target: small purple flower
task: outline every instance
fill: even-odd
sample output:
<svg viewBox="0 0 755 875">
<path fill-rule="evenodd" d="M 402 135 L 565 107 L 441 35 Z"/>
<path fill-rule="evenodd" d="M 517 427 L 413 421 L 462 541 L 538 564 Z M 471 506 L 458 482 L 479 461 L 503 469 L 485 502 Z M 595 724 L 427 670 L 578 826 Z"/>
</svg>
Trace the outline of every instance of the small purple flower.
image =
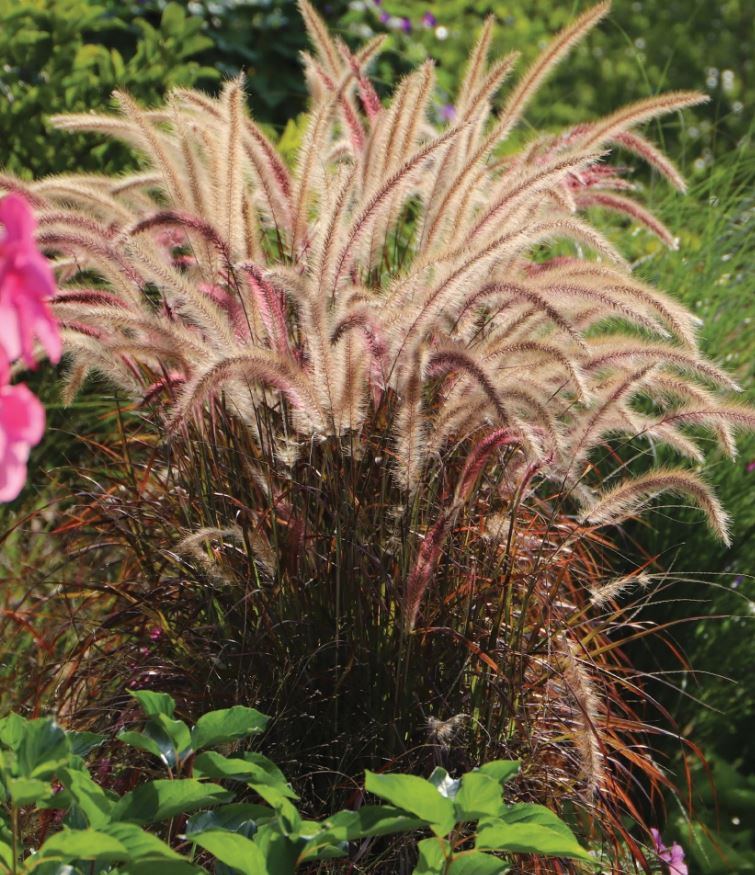
<svg viewBox="0 0 755 875">
<path fill-rule="evenodd" d="M 160 639 L 164 631 L 159 627 L 153 627 L 149 632 L 149 637 L 152 641 L 156 641 Z"/>
<path fill-rule="evenodd" d="M 674 842 L 670 849 L 665 845 L 659 832 L 656 828 L 652 828 L 651 832 L 656 852 L 661 860 L 668 865 L 668 871 L 669 875 L 688 875 L 688 868 L 684 860 L 684 852 L 682 847 L 678 843 Z"/>
<path fill-rule="evenodd" d="M 747 464 L 746 469 L 747 473 L 751 473 L 755 471 L 755 460 L 752 460 Z"/>
<path fill-rule="evenodd" d="M 374 5 L 380 7 L 382 4 L 382 0 L 373 0 Z"/>
<path fill-rule="evenodd" d="M 430 28 L 434 27 L 437 23 L 437 19 L 435 15 L 430 11 L 426 11 L 422 17 L 422 23 L 425 27 Z"/>
<path fill-rule="evenodd" d="M 452 122 L 455 121 L 457 113 L 455 108 L 453 104 L 447 103 L 441 107 L 439 112 L 441 120 L 448 122 Z"/>
<path fill-rule="evenodd" d="M 404 17 L 401 19 L 400 28 L 406 33 L 410 33 L 412 30 L 412 25 L 411 21 L 408 17 Z"/>
<path fill-rule="evenodd" d="M 390 21 L 391 16 L 385 11 L 383 11 L 385 10 L 381 11 L 379 15 L 379 19 L 381 23 L 386 24 Z"/>
</svg>

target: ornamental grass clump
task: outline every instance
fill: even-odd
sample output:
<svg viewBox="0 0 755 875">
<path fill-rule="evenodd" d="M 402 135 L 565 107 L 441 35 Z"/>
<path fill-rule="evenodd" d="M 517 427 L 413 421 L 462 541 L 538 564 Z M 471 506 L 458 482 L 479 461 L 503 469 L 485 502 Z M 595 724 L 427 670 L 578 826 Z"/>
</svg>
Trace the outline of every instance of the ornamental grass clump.
<svg viewBox="0 0 755 875">
<path fill-rule="evenodd" d="M 430 62 L 404 79 L 387 102 L 379 100 L 366 71 L 382 45 L 377 38 L 355 53 L 331 36 L 306 0 L 300 2 L 315 53 L 303 57 L 312 102 L 293 168 L 246 112 L 244 79 L 226 81 L 219 98 L 179 88 L 160 109 L 146 110 L 118 92 L 119 114 L 59 116 L 58 128 L 116 136 L 142 155 L 140 172 L 120 177 L 65 175 L 26 184 L 4 176 L 2 186 L 22 192 L 38 211 L 40 245 L 54 257 L 60 290 L 54 305 L 67 350 L 66 394 L 70 400 L 91 374 L 103 376 L 129 398 L 132 430 L 119 467 L 111 463 L 83 486 L 65 533 L 79 549 L 74 600 L 97 581 L 97 614 L 86 598 L 75 605 L 88 619 L 60 671 L 49 676 L 64 709 L 89 716 L 93 702 L 118 702 L 125 684 L 170 686 L 189 709 L 243 700 L 276 715 L 268 743 L 281 763 L 288 757 L 312 769 L 302 780 L 312 801 L 350 791 L 361 768 L 476 763 L 496 756 L 522 759 L 516 798 L 597 815 L 598 833 L 644 857 L 620 818 L 627 813 L 642 821 L 641 807 L 668 780 L 643 747 L 654 728 L 641 721 L 641 685 L 621 652 L 622 639 L 647 633 L 626 620 L 616 598 L 648 578 L 610 575 L 611 541 L 599 530 L 635 514 L 663 492 L 694 501 L 721 540 L 729 538 L 727 514 L 695 467 L 704 463 L 701 428 L 733 456 L 735 429 L 755 425 L 754 412 L 730 399 L 738 386 L 697 348 L 695 318 L 673 298 L 636 279 L 618 248 L 583 215 L 610 211 L 674 246 L 674 234 L 637 202 L 612 153 L 638 155 L 683 192 L 685 183 L 670 161 L 637 130 L 643 123 L 706 99 L 687 91 L 648 98 L 562 133 L 533 135 L 516 151 L 507 142 L 543 79 L 609 10 L 603 2 L 560 33 L 493 112 L 491 103 L 515 67 L 515 55 L 487 63 L 493 20 L 485 22 L 456 97 L 454 123 L 437 128 L 429 120 L 435 73 Z M 670 447 L 681 463 L 634 473 L 631 456 L 641 440 Z"/>
</svg>

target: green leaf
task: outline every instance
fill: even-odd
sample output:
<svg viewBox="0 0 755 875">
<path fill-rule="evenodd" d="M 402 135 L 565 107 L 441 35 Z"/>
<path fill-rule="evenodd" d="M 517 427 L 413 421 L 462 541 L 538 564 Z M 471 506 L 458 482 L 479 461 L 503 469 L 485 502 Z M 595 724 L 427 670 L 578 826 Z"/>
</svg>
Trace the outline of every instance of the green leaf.
<svg viewBox="0 0 755 875">
<path fill-rule="evenodd" d="M 128 690 L 130 696 L 137 700 L 146 716 L 153 717 L 162 714 L 170 718 L 174 717 L 175 705 L 175 700 L 168 694 L 142 690 Z"/>
<path fill-rule="evenodd" d="M 477 851 L 469 851 L 456 854 L 447 871 L 448 875 L 502 875 L 509 870 L 505 861 L 491 855 Z"/>
<path fill-rule="evenodd" d="M 568 837 L 561 832 L 535 823 L 518 823 L 508 824 L 498 820 L 480 823 L 476 840 L 476 848 L 480 849 L 505 851 L 513 853 L 535 854 L 580 859 L 596 865 L 596 860 L 583 849 L 573 837 Z"/>
<path fill-rule="evenodd" d="M 403 810 L 390 806 L 367 805 L 356 811 L 340 811 L 322 823 L 323 829 L 309 839 L 299 858 L 299 862 L 304 862 L 341 856 L 343 849 L 349 841 L 362 838 L 409 832 L 423 828 L 426 823 Z"/>
<path fill-rule="evenodd" d="M 577 840 L 574 834 L 567 824 L 555 813 L 543 805 L 528 803 L 517 803 L 506 807 L 504 811 L 500 816 L 500 820 L 509 824 L 521 823 L 538 824 L 549 828 L 576 842 Z"/>
<path fill-rule="evenodd" d="M 12 750 L 17 750 L 23 738 L 27 724 L 27 720 L 18 714 L 11 713 L 0 720 L 0 744 Z"/>
<path fill-rule="evenodd" d="M 216 784 L 201 783 L 193 778 L 180 780 L 156 780 L 140 786 L 122 797 L 112 810 L 112 820 L 132 821 L 138 823 L 149 823 L 159 821 L 204 807 L 208 807 L 230 801 L 232 797 L 225 789 Z"/>
<path fill-rule="evenodd" d="M 301 851 L 296 861 L 298 865 L 310 862 L 342 858 L 348 855 L 348 845 L 345 841 L 338 843 L 324 843 L 320 845 L 307 846 L 304 850 Z"/>
<path fill-rule="evenodd" d="M 245 753 L 242 758 L 229 758 L 213 751 L 206 751 L 196 756 L 194 763 L 194 774 L 198 776 L 204 776 L 212 778 L 228 778 L 255 784 L 265 784 L 278 789 L 281 796 L 294 799 L 299 798 L 289 786 L 283 774 L 273 762 L 260 754 L 252 753 Z"/>
<path fill-rule="evenodd" d="M 462 778 L 460 788 L 454 800 L 457 819 L 461 821 L 475 820 L 484 817 L 495 817 L 500 815 L 505 809 L 502 796 L 502 787 L 500 782 L 494 778 L 478 771 L 466 773 Z"/>
<path fill-rule="evenodd" d="M 70 731 L 67 733 L 71 746 L 71 750 L 74 755 L 84 757 L 94 749 L 102 744 L 105 740 L 105 736 L 97 733 L 83 731 L 79 732 Z"/>
<path fill-rule="evenodd" d="M 172 849 L 163 841 L 135 824 L 127 823 L 114 823 L 105 828 L 101 831 L 119 841 L 128 851 L 130 861 L 144 861 L 185 860 L 182 856 Z"/>
<path fill-rule="evenodd" d="M 487 763 L 480 767 L 478 771 L 495 779 L 501 783 L 505 782 L 518 773 L 520 769 L 520 761 L 516 760 L 495 760 Z"/>
<path fill-rule="evenodd" d="M 170 718 L 163 714 L 154 717 L 145 728 L 146 734 L 150 735 L 160 744 L 159 734 L 152 731 L 158 727 L 167 737 L 172 745 L 176 757 L 183 757 L 191 748 L 192 739 L 189 727 L 181 720 Z"/>
<path fill-rule="evenodd" d="M 6 782 L 8 794 L 11 800 L 17 805 L 21 805 L 38 804 L 51 795 L 51 788 L 48 782 L 32 778 L 8 778 Z"/>
<path fill-rule="evenodd" d="M 273 875 L 294 875 L 298 863 L 299 855 L 305 846 L 305 840 L 293 836 L 281 834 L 276 824 L 271 823 L 260 828 L 254 840 L 264 857 L 268 871 Z"/>
<path fill-rule="evenodd" d="M 427 822 L 395 806 L 366 805 L 356 811 L 341 811 L 327 819 L 324 824 L 326 837 L 330 839 L 350 841 L 360 838 L 415 831 L 426 826 Z M 320 840 L 321 836 L 315 836 L 313 841 Z"/>
<path fill-rule="evenodd" d="M 13 868 L 13 852 L 12 847 L 0 838 L 0 864 L 4 865 L 11 872 Z"/>
<path fill-rule="evenodd" d="M 265 822 L 275 817 L 275 811 L 268 806 L 248 803 L 233 803 L 210 811 L 202 812 L 192 816 L 188 821 L 185 832 L 189 836 L 195 832 L 202 832 L 210 830 L 225 830 L 238 833 L 247 837 L 251 838 L 256 831 L 258 822 Z"/>
<path fill-rule="evenodd" d="M 111 871 L 108 875 L 207 875 L 207 870 L 185 859 L 179 860 L 135 860 L 124 870 Z"/>
<path fill-rule="evenodd" d="M 274 875 L 268 871 L 262 850 L 252 841 L 246 837 L 222 830 L 211 830 L 206 832 L 191 835 L 191 841 L 197 844 L 224 864 L 240 871 L 245 875 Z"/>
<path fill-rule="evenodd" d="M 413 871 L 412 875 L 443 875 L 447 858 L 451 851 L 450 845 L 446 840 L 438 838 L 430 838 L 419 842 L 418 846 L 419 856 L 417 864 Z"/>
<path fill-rule="evenodd" d="M 130 862 L 127 868 L 127 875 L 207 875 L 207 870 L 185 859 L 173 860 L 144 859 Z M 111 872 L 110 875 L 118 875 L 118 872 Z"/>
<path fill-rule="evenodd" d="M 192 750 L 198 751 L 204 748 L 262 732 L 265 728 L 270 719 L 255 709 L 244 706 L 234 706 L 230 708 L 210 712 L 200 717 L 192 731 Z"/>
<path fill-rule="evenodd" d="M 130 731 L 121 731 L 116 737 L 118 741 L 135 748 L 152 754 L 164 763 L 169 766 L 175 765 L 175 759 L 171 760 L 170 753 L 164 751 L 156 740 L 140 732 Z M 172 744 L 168 738 L 170 751 L 174 753 Z"/>
<path fill-rule="evenodd" d="M 71 746 L 64 730 L 51 718 L 42 718 L 28 721 L 18 748 L 18 765 L 20 774 L 24 777 L 46 779 L 51 778 L 59 768 L 67 764 L 71 754 Z"/>
<path fill-rule="evenodd" d="M 88 773 L 76 770 L 65 769 L 60 772 L 59 776 L 61 783 L 84 814 L 90 827 L 100 828 L 109 823 L 113 804 L 101 787 L 94 781 Z"/>
<path fill-rule="evenodd" d="M 122 843 L 115 838 L 100 831 L 91 829 L 79 830 L 73 830 L 63 829 L 46 840 L 37 854 L 41 858 L 55 858 L 62 862 L 76 860 L 82 860 L 104 862 L 116 862 L 128 860 L 129 853 Z"/>
<path fill-rule="evenodd" d="M 301 830 L 302 820 L 298 811 L 287 798 L 282 798 L 275 802 L 263 795 L 264 799 L 273 806 L 276 812 L 276 820 L 281 831 L 288 836 L 298 836 Z M 259 784 L 254 789 L 262 795 Z M 263 786 L 262 789 L 266 790 L 270 789 Z"/>
<path fill-rule="evenodd" d="M 446 835 L 453 827 L 456 821 L 453 803 L 445 797 L 428 781 L 417 776 L 396 774 L 383 775 L 365 771 L 365 786 L 366 790 L 398 807 L 407 811 L 426 821 L 437 835 Z"/>
</svg>

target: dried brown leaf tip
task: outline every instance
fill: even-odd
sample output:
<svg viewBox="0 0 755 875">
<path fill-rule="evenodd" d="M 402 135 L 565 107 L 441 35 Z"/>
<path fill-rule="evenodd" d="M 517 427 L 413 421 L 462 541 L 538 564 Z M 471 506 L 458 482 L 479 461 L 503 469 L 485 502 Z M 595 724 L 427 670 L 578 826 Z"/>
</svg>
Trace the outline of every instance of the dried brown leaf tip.
<svg viewBox="0 0 755 875">
<path fill-rule="evenodd" d="M 722 396 L 736 385 L 697 349 L 694 319 L 678 302 L 634 278 L 615 246 L 580 213 L 589 207 L 618 212 L 674 247 L 673 229 L 668 229 L 638 202 L 610 160 L 613 147 L 632 150 L 683 191 L 685 183 L 673 165 L 636 129 L 644 122 L 705 100 L 698 93 L 678 92 L 632 103 L 605 118 L 536 139 L 498 161 L 495 156 L 545 77 L 609 10 L 601 2 L 563 30 L 520 78 L 496 115 L 490 102 L 514 67 L 514 55 L 488 63 L 492 20 L 486 20 L 459 89 L 457 122 L 437 130 L 428 113 L 435 79 L 431 62 L 405 78 L 383 104 L 369 81 L 369 64 L 381 48 L 378 40 L 355 54 L 332 37 L 311 4 L 299 5 L 315 51 L 304 59 L 312 103 L 292 170 L 245 106 L 243 77 L 226 83 L 218 98 L 179 88 L 160 110 L 143 110 L 129 95 L 117 93 L 120 114 L 57 116 L 58 127 L 119 137 L 141 153 L 145 169 L 127 178 L 58 176 L 23 187 L 40 213 L 40 242 L 58 258 L 62 292 L 56 307 L 65 329 L 74 386 L 95 369 L 139 399 L 161 400 L 174 429 L 222 395 L 240 418 L 254 428 L 261 408 L 276 410 L 277 426 L 265 439 L 292 447 L 292 442 L 361 434 L 381 407 L 390 404 L 397 481 L 409 496 L 447 450 L 472 437 L 470 461 L 500 428 L 515 436 L 524 465 L 537 465 L 537 479 L 570 484 L 593 523 L 610 523 L 662 489 L 693 496 L 720 537 L 726 538 L 725 516 L 706 486 L 691 470 L 658 472 L 599 496 L 590 483 L 591 462 L 608 438 L 646 436 L 699 463 L 704 455 L 689 427 L 708 426 L 732 454 L 732 428 L 752 425 L 752 414 Z M 641 415 L 635 400 L 641 395 L 652 407 Z M 491 454 L 512 453 L 509 443 Z"/>
</svg>

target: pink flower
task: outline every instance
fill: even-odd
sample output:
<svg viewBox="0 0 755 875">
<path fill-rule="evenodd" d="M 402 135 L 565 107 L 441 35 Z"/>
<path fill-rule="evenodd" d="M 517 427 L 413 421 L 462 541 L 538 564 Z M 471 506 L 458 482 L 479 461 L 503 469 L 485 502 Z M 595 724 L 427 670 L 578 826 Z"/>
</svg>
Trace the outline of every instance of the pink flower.
<svg viewBox="0 0 755 875">
<path fill-rule="evenodd" d="M 34 338 L 38 338 L 51 361 L 57 362 L 61 354 L 61 341 L 57 325 L 46 303 L 46 299 L 54 296 L 56 292 L 55 282 L 49 265 L 38 249 L 34 239 L 35 219 L 27 202 L 18 194 L 12 193 L 0 200 L 0 222 L 5 228 L 5 234 L 0 240 L 0 356 L 7 361 L 22 358 L 27 366 L 34 367 L 35 363 L 33 352 Z"/>
<path fill-rule="evenodd" d="M 675 841 L 670 849 L 665 845 L 659 832 L 656 828 L 652 828 L 651 831 L 655 849 L 660 859 L 668 865 L 668 871 L 669 875 L 688 875 L 688 868 L 684 860 L 684 849 Z"/>
<path fill-rule="evenodd" d="M 747 464 L 746 469 L 747 473 L 751 473 L 755 472 L 755 460 L 751 461 Z"/>
<path fill-rule="evenodd" d="M 43 406 L 26 385 L 1 385 L 0 390 L 0 502 L 8 502 L 16 498 L 25 483 L 27 471 L 26 465 L 31 447 L 39 442 L 44 431 L 45 415 Z"/>
</svg>

